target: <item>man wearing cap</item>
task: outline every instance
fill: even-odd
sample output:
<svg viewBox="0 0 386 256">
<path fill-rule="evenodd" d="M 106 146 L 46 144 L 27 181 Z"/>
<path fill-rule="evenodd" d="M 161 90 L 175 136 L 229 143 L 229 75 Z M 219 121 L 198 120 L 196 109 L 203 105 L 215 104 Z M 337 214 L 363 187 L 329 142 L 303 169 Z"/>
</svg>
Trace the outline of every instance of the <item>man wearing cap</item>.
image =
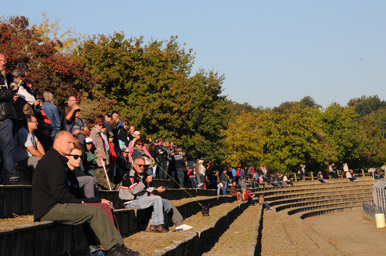
<svg viewBox="0 0 386 256">
<path fill-rule="evenodd" d="M 121 154 L 118 154 L 117 163 L 117 164 L 119 168 L 122 172 L 122 175 L 129 171 L 131 169 L 131 165 L 129 161 L 128 153 L 129 151 L 127 147 L 123 147 L 121 150 Z"/>
<path fill-rule="evenodd" d="M 100 153 L 101 155 L 102 156 L 97 158 L 96 161 L 98 167 L 94 171 L 94 175 L 97 179 L 99 185 L 106 189 L 109 189 L 109 187 L 104 168 L 108 171 L 109 161 L 109 155 L 107 151 L 106 152 L 106 147 L 104 139 L 102 137 L 101 132 L 104 120 L 101 118 L 96 118 L 94 123 L 94 127 L 92 129 L 90 133 L 90 137 L 93 141 L 94 146 L 95 145 L 96 149 L 95 153 Z M 113 186 L 114 185 L 110 182 L 112 188 Z"/>
<path fill-rule="evenodd" d="M 112 120 L 112 114 L 111 112 L 107 112 L 105 115 L 104 119 L 104 123 L 106 127 L 106 134 L 107 136 L 109 132 L 112 132 L 112 129 L 110 125 L 110 121 Z"/>
<path fill-rule="evenodd" d="M 134 209 L 145 209 L 153 206 L 152 216 L 150 220 L 150 232 L 163 233 L 168 232 L 164 226 L 164 212 L 171 215 L 171 218 L 176 227 L 176 230 L 187 230 L 192 228 L 192 227 L 183 223 L 183 217 L 171 201 L 162 198 L 157 194 L 164 192 L 165 188 L 161 186 L 157 188 L 152 187 L 148 184 L 152 181 L 152 173 L 145 172 L 145 157 L 139 157 L 134 160 L 132 169 L 123 176 L 122 184 L 119 190 L 119 196 L 124 202 L 125 208 Z"/>
</svg>

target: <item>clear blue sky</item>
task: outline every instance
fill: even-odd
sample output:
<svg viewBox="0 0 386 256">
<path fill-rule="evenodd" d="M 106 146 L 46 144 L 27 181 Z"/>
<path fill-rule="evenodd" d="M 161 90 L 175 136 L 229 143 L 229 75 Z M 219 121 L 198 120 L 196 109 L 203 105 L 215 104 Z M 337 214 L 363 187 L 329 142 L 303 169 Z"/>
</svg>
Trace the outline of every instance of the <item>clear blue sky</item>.
<svg viewBox="0 0 386 256">
<path fill-rule="evenodd" d="M 382 0 L 324 0 L 238 1 L 218 0 L 170 1 L 166 0 L 140 1 L 92 1 L 88 0 L 46 1 L 22 1 L 16 0 L 2 5 L 0 16 L 19 15 L 27 16 L 31 23 L 40 23 L 42 12 L 47 11 L 51 20 L 59 19 L 63 29 L 74 28 L 82 34 L 111 34 L 115 31 L 123 31 L 127 37 L 135 37 L 144 36 L 146 43 L 152 38 L 159 40 L 169 39 L 171 35 L 178 35 L 180 43 L 186 43 L 186 48 L 192 48 L 196 54 L 194 72 L 200 68 L 207 70 L 213 70 L 225 75 L 226 79 L 223 84 L 224 92 L 231 100 L 241 103 L 247 102 L 253 106 L 274 107 L 285 101 L 297 101 L 306 96 L 310 96 L 319 104 L 325 107 L 335 102 L 345 106 L 350 98 L 378 95 L 382 100 L 386 100 L 386 1 Z"/>
</svg>

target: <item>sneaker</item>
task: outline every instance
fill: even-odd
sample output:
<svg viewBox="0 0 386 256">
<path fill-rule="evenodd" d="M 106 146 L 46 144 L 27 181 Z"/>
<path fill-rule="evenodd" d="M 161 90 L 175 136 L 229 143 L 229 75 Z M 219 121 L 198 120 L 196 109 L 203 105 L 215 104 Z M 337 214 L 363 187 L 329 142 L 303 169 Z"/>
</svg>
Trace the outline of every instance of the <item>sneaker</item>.
<svg viewBox="0 0 386 256">
<path fill-rule="evenodd" d="M 192 226 L 190 226 L 186 224 L 181 224 L 183 225 L 178 225 L 180 226 L 176 227 L 176 231 L 183 231 L 187 230 L 192 229 Z"/>
</svg>

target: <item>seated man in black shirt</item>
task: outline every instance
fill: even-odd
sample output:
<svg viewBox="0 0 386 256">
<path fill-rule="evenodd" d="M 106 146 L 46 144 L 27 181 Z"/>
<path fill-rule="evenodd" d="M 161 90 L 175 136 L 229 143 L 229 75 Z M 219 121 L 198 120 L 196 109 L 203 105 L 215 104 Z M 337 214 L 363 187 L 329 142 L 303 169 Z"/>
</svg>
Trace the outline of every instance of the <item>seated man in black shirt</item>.
<svg viewBox="0 0 386 256">
<path fill-rule="evenodd" d="M 74 147 L 74 138 L 69 132 L 63 131 L 57 134 L 54 141 L 53 146 L 43 157 L 38 164 L 34 174 L 32 184 L 34 221 L 55 221 L 63 224 L 74 225 L 82 224 L 88 222 L 104 248 L 108 251 L 108 255 L 140 255 L 128 249 L 124 245 L 123 240 L 120 234 L 103 210 L 99 207 L 85 204 L 81 200 L 70 194 L 68 186 L 66 184 L 67 155 L 70 155 L 71 151 Z"/>
</svg>

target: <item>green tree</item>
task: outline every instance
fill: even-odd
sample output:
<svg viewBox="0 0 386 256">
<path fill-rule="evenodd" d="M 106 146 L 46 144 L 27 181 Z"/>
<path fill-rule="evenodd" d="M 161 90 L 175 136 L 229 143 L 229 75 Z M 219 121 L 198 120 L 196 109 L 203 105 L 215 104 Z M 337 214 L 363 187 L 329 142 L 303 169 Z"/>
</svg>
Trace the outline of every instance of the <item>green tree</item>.
<svg viewBox="0 0 386 256">
<path fill-rule="evenodd" d="M 386 102 L 382 100 L 381 101 L 377 95 L 374 96 L 368 96 L 370 97 L 363 96 L 360 98 L 356 98 L 352 99 L 348 102 L 348 106 L 353 107 L 354 107 L 355 112 L 361 117 L 379 109 L 384 108 L 386 108 Z"/>
<path fill-rule="evenodd" d="M 152 41 L 145 45 L 141 38 L 136 39 L 132 38 L 126 39 L 124 33 L 115 33 L 111 36 L 99 35 L 88 39 L 78 49 L 76 59 L 83 63 L 87 69 L 98 79 L 98 83 L 93 87 L 92 91 L 101 93 L 105 97 L 116 101 L 115 110 L 117 110 L 133 124 L 141 129 L 143 133 L 156 137 L 161 137 L 182 144 L 192 157 L 204 157 L 218 160 L 220 154 L 215 153 L 218 148 L 221 152 L 222 135 L 221 130 L 227 125 L 229 112 L 228 108 L 229 104 L 225 96 L 221 96 L 223 76 L 219 76 L 215 71 L 207 72 L 200 70 L 197 74 L 190 76 L 194 57 L 191 49 L 187 51 L 177 41 L 177 37 L 172 37 L 167 41 Z"/>
<path fill-rule="evenodd" d="M 328 155 L 328 161 L 333 162 L 341 162 L 339 163 L 348 162 L 352 168 L 361 167 L 365 164 L 367 158 L 365 154 L 368 148 L 368 142 L 363 132 L 356 121 L 358 116 L 357 115 L 352 107 L 342 107 L 336 104 L 331 104 L 322 114 L 320 120 L 323 130 L 325 139 L 324 143 L 326 151 Z"/>
<path fill-rule="evenodd" d="M 270 111 L 260 117 L 261 118 L 268 119 L 267 123 L 264 127 L 264 135 L 268 138 L 264 146 L 264 152 L 263 163 L 268 165 L 272 168 L 279 171 L 295 171 L 301 162 L 309 166 L 309 169 L 317 170 L 323 166 L 325 162 L 325 155 L 323 151 L 321 128 L 317 117 L 321 114 L 317 108 L 304 107 L 299 104 L 293 104 L 293 107 L 283 112 L 274 111 Z"/>
</svg>

